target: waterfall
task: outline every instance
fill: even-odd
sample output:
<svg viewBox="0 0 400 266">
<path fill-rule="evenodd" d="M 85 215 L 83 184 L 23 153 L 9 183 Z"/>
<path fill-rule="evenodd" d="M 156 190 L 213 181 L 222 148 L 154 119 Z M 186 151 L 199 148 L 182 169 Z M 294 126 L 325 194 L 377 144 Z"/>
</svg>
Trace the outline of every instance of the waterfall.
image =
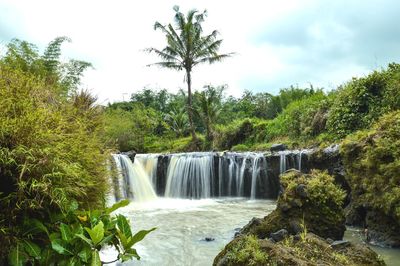
<svg viewBox="0 0 400 266">
<path fill-rule="evenodd" d="M 171 155 L 170 161 L 167 172 L 167 181 L 165 193 L 165 197 L 194 198 L 209 198 L 211 195 L 211 189 L 213 178 L 213 170 L 214 166 L 213 161 L 214 153 L 203 153 L 199 152 L 197 153 L 189 153 L 175 154 Z"/>
<path fill-rule="evenodd" d="M 159 154 L 136 154 L 135 157 L 135 162 L 137 162 L 141 163 L 145 171 L 150 178 L 151 181 L 154 189 L 156 188 L 157 184 L 157 170 L 158 160 Z"/>
<path fill-rule="evenodd" d="M 256 154 L 254 158 L 253 157 L 252 173 L 251 190 L 251 194 L 250 198 L 255 200 L 256 194 L 257 185 L 256 187 L 257 182 L 257 179 L 260 173 L 262 167 L 263 167 L 262 163 L 265 162 L 265 157 L 262 155 L 264 154 Z"/>
<path fill-rule="evenodd" d="M 302 159 L 302 155 L 304 151 L 305 150 L 301 150 L 298 154 L 298 169 L 301 173 L 302 169 L 302 164 L 301 166 Z"/>
<path fill-rule="evenodd" d="M 113 157 L 116 163 L 117 168 L 119 172 L 119 190 L 123 198 L 133 198 L 137 201 L 149 201 L 157 198 L 156 194 L 153 189 L 150 179 L 142 165 L 139 161 L 132 162 L 127 155 L 119 154 L 114 154 Z"/>
<path fill-rule="evenodd" d="M 282 151 L 271 156 L 261 153 L 247 152 L 243 153 L 231 152 L 216 153 L 212 152 L 199 152 L 162 155 L 156 154 L 136 154 L 133 164 L 126 155 L 113 155 L 117 167 L 120 171 L 119 179 L 114 179 L 114 185 L 116 198 L 134 198 L 138 200 L 144 200 L 156 197 L 153 188 L 157 188 L 158 194 L 166 197 L 194 199 L 216 197 L 247 197 L 251 199 L 276 197 L 279 186 L 279 174 L 290 168 L 302 169 L 302 151 Z"/>
<path fill-rule="evenodd" d="M 286 154 L 283 150 L 283 152 L 280 152 L 280 174 L 284 173 L 287 169 L 286 164 L 287 166 L 287 161 Z"/>
</svg>

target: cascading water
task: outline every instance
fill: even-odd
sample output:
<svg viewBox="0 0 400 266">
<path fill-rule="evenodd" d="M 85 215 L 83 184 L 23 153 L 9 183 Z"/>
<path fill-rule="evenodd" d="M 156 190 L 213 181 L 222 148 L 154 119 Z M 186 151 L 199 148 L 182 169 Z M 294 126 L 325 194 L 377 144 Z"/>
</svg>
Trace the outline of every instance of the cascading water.
<svg viewBox="0 0 400 266">
<path fill-rule="evenodd" d="M 113 157 L 116 163 L 119 174 L 118 180 L 120 196 L 123 198 L 132 198 L 136 201 L 148 201 L 156 199 L 157 197 L 151 184 L 150 179 L 140 162 L 135 160 L 135 163 L 132 162 L 127 155 L 119 154 L 114 154 Z"/>
<path fill-rule="evenodd" d="M 286 152 L 281 152 L 280 155 L 280 171 L 281 175 L 283 173 L 287 170 L 286 166 L 287 160 L 286 156 Z"/>
<path fill-rule="evenodd" d="M 213 167 L 214 169 L 213 161 L 214 153 L 183 153 L 181 154 L 175 154 L 171 155 L 170 161 L 167 172 L 167 181 L 165 193 L 165 197 L 194 198 L 209 198 L 211 195 L 211 188 L 213 180 Z"/>
<path fill-rule="evenodd" d="M 135 157 L 135 163 L 136 161 L 140 163 L 141 163 L 144 169 L 150 178 L 154 189 L 157 185 L 157 170 L 158 160 L 159 154 L 136 154 Z"/>
<path fill-rule="evenodd" d="M 265 158 L 263 154 L 256 154 L 254 158 L 253 157 L 252 174 L 251 193 L 250 199 L 255 199 L 256 195 L 256 191 L 257 187 L 256 185 L 257 183 L 257 179 L 260 173 L 260 171 L 263 166 L 262 164 L 265 163 Z M 266 168 L 266 166 L 263 167 Z"/>
<path fill-rule="evenodd" d="M 243 153 L 227 152 L 219 156 L 219 168 L 218 172 L 219 186 L 219 196 L 240 197 L 250 197 L 254 200 L 256 197 L 257 181 L 260 177 L 260 174 L 262 169 L 266 170 L 265 158 L 262 153 L 255 153 L 249 152 Z M 265 170 L 263 178 L 268 179 Z"/>
</svg>

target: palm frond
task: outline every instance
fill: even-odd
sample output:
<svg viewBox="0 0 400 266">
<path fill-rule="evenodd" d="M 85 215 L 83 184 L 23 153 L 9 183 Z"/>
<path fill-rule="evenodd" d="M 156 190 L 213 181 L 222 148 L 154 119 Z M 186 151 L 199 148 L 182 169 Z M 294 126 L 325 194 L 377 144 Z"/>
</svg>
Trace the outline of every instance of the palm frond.
<svg viewBox="0 0 400 266">
<path fill-rule="evenodd" d="M 235 53 L 230 53 L 226 54 L 217 54 L 213 56 L 208 57 L 204 57 L 200 59 L 195 62 L 194 61 L 194 65 L 200 64 L 203 63 L 207 63 L 212 64 L 216 62 L 219 62 L 227 58 L 232 56 Z"/>
<path fill-rule="evenodd" d="M 178 70 L 182 70 L 183 68 L 181 64 L 178 64 L 174 62 L 156 62 L 158 63 L 153 63 L 146 66 L 154 66 L 152 65 L 157 66 L 167 68 Z"/>
</svg>

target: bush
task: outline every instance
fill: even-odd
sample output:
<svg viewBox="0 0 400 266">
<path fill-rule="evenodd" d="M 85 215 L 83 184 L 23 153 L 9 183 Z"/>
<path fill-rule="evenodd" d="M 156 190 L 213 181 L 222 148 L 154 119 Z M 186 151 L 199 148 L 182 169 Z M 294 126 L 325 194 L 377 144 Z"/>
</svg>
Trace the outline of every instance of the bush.
<svg viewBox="0 0 400 266">
<path fill-rule="evenodd" d="M 127 151 L 134 150 L 138 152 L 145 152 L 145 139 L 147 136 L 152 134 L 157 126 L 157 118 L 155 113 L 150 109 L 145 109 L 141 104 L 135 104 L 130 106 L 131 110 L 128 111 L 121 108 L 107 108 L 105 115 L 105 142 L 110 146 L 116 146 L 119 151 Z"/>
<path fill-rule="evenodd" d="M 367 128 L 383 114 L 388 111 L 400 109 L 400 100 L 398 100 L 400 95 L 399 88 L 400 65 L 396 64 L 390 64 L 387 70 L 376 71 L 364 78 L 356 78 L 339 88 L 331 109 L 329 113 L 329 117 L 327 122 L 327 126 L 330 132 L 338 138 L 342 138 L 354 131 Z"/>
<path fill-rule="evenodd" d="M 105 147 L 100 138 L 102 131 L 100 127 L 103 117 L 99 108 L 92 105 L 84 105 L 83 95 L 66 98 L 60 97 L 56 91 L 41 80 L 29 74 L 0 65 L 0 105 L 3 109 L 0 113 L 0 167 L 1 171 L 0 182 L 0 228 L 5 228 L 6 236 L 0 238 L 0 243 L 5 247 L 15 244 L 15 238 L 20 236 L 19 226 L 23 217 L 45 219 L 49 218 L 49 212 L 55 212 L 68 210 L 72 201 L 78 202 L 80 208 L 95 208 L 102 207 L 104 203 L 104 197 L 107 187 L 105 160 Z M 8 253 L 8 247 L 1 250 L 1 257 Z"/>
<path fill-rule="evenodd" d="M 242 120 L 237 120 L 225 126 L 223 125 L 218 125 L 216 126 L 214 142 L 214 147 L 221 150 L 228 150 L 232 148 L 232 146 L 242 143 L 249 137 L 250 137 L 253 132 L 253 121 L 250 119 L 246 119 Z"/>
<path fill-rule="evenodd" d="M 400 179 L 400 111 L 394 111 L 383 116 L 374 125 L 371 130 L 361 131 L 347 137 L 343 142 L 341 146 L 341 152 L 352 191 L 353 201 L 357 203 L 367 202 L 374 209 L 381 210 L 387 215 L 399 221 L 400 219 L 400 188 L 399 190 Z"/>
<path fill-rule="evenodd" d="M 111 207 L 103 210 L 79 211 L 75 208 L 79 207 L 75 203 L 68 212 L 53 216 L 49 222 L 42 222 L 36 219 L 25 219 L 23 225 L 22 229 L 26 237 L 25 239 L 19 239 L 11 251 L 8 257 L 8 261 L 10 265 L 24 265 L 29 263 L 33 265 L 85 265 L 90 263 L 90 265 L 100 266 L 107 262 L 101 262 L 99 254 L 99 250 L 106 246 L 112 246 L 117 250 L 118 254 L 116 260 L 126 261 L 133 258 L 140 259 L 133 245 L 140 241 L 149 233 L 156 229 L 143 230 L 133 235 L 129 223 L 126 217 L 122 215 L 111 216 L 110 213 L 121 207 L 127 206 L 130 202 L 126 200 L 115 204 Z"/>
</svg>

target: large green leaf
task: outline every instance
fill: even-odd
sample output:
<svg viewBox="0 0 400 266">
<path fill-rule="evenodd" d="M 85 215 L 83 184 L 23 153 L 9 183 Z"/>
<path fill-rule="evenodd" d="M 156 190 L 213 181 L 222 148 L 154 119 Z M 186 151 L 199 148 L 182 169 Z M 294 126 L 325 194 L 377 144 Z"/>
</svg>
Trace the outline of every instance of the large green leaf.
<svg viewBox="0 0 400 266">
<path fill-rule="evenodd" d="M 63 223 L 62 222 L 60 226 L 61 236 L 63 240 L 68 242 L 72 240 L 74 238 L 74 234 L 72 233 L 71 228 L 67 225 Z"/>
<path fill-rule="evenodd" d="M 132 236 L 131 228 L 130 227 L 129 223 L 126 218 L 126 217 L 122 215 L 118 215 L 117 218 L 117 224 L 118 228 L 124 236 L 125 234 L 126 238 L 128 238 Z"/>
<path fill-rule="evenodd" d="M 121 200 L 123 201 L 119 201 L 119 202 L 114 204 L 110 207 L 106 209 L 106 213 L 108 214 L 122 207 L 128 206 L 127 205 L 131 202 L 128 200 Z"/>
<path fill-rule="evenodd" d="M 137 233 L 132 237 L 131 241 L 129 241 L 129 245 L 132 246 L 136 243 L 144 239 L 145 236 L 151 232 L 157 229 L 155 228 L 153 228 L 149 230 L 142 230 Z"/>
<path fill-rule="evenodd" d="M 76 234 L 76 236 L 80 238 L 90 246 L 94 245 L 93 244 L 92 240 L 88 239 L 87 237 L 82 234 Z"/>
<path fill-rule="evenodd" d="M 140 257 L 137 252 L 136 249 L 132 248 L 131 248 L 127 250 L 126 250 L 124 254 L 121 258 L 122 262 L 129 260 L 131 260 L 133 257 L 137 259 L 138 260 L 140 260 Z"/>
<path fill-rule="evenodd" d="M 106 245 L 104 244 L 108 244 L 108 242 L 109 242 L 116 236 L 113 234 L 111 234 L 103 238 L 99 244 L 101 246 Z"/>
<path fill-rule="evenodd" d="M 23 234 L 25 235 L 29 234 L 33 234 L 41 232 L 48 234 L 48 230 L 44 224 L 40 221 L 37 219 L 26 219 L 25 224 L 26 229 Z"/>
<path fill-rule="evenodd" d="M 104 225 L 102 221 L 101 221 L 92 229 L 85 227 L 85 229 L 89 234 L 91 238 L 92 242 L 93 240 L 94 245 L 96 245 L 103 239 L 104 235 Z"/>
<path fill-rule="evenodd" d="M 84 247 L 78 254 L 78 255 L 82 261 L 87 263 L 91 257 L 91 248 L 87 247 Z"/>
<path fill-rule="evenodd" d="M 52 239 L 51 241 L 51 245 L 54 250 L 60 254 L 65 255 L 73 255 L 73 253 L 72 252 L 68 250 L 67 245 L 62 239 Z"/>
<path fill-rule="evenodd" d="M 23 245 L 25 250 L 29 255 L 30 256 L 36 259 L 40 259 L 41 255 L 41 250 L 39 246 L 31 241 L 25 240 L 24 241 Z"/>
<path fill-rule="evenodd" d="M 8 257 L 8 261 L 10 266 L 24 266 L 28 258 L 24 252 L 22 251 L 20 246 L 18 244 L 16 247 L 12 248 L 12 249 Z"/>
<path fill-rule="evenodd" d="M 92 253 L 91 264 L 89 265 L 94 266 L 102 266 L 102 265 L 99 254 L 98 250 L 93 250 Z"/>
</svg>

